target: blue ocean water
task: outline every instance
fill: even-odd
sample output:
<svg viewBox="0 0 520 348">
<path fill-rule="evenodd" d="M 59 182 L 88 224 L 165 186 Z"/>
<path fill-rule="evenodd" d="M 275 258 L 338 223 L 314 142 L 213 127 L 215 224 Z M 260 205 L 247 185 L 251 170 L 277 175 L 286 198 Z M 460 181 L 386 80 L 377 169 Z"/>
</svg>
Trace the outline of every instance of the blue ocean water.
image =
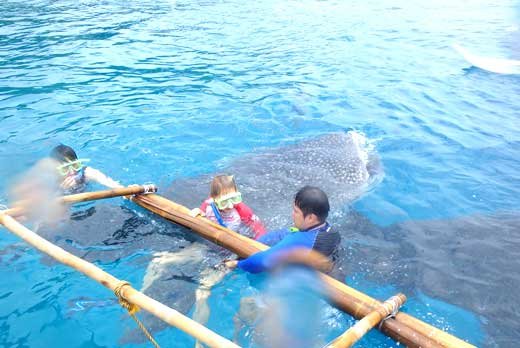
<svg viewBox="0 0 520 348">
<path fill-rule="evenodd" d="M 519 314 L 507 309 L 517 300 L 508 290 L 491 297 L 476 285 L 502 284 L 514 289 L 520 282 L 517 259 L 519 224 L 505 225 L 516 218 L 520 205 L 520 139 L 519 114 L 520 76 L 494 74 L 470 66 L 450 46 L 454 41 L 483 56 L 520 58 L 519 3 L 514 1 L 495 3 L 477 0 L 469 2 L 437 1 L 425 5 L 405 2 L 277 1 L 250 2 L 228 1 L 19 1 L 8 0 L 0 3 L 0 204 L 8 201 L 8 186 L 59 142 L 74 146 L 81 156 L 91 158 L 96 167 L 127 184 L 151 181 L 166 187 L 173 180 L 217 171 L 221 162 L 264 147 L 275 147 L 334 131 L 356 129 L 372 140 L 384 166 L 384 180 L 353 205 L 356 211 L 384 230 L 386 239 L 392 239 L 395 224 L 420 221 L 429 226 L 463 225 L 476 229 L 490 220 L 473 220 L 472 216 L 493 216 L 493 222 L 486 225 L 493 233 L 447 233 L 446 240 L 453 238 L 458 249 L 447 243 L 448 255 L 462 255 L 443 264 L 433 262 L 414 276 L 425 280 L 432 270 L 451 266 L 461 271 L 446 290 L 425 287 L 426 281 L 411 284 L 416 303 L 408 309 L 419 313 L 425 308 L 422 320 L 446 321 L 445 327 L 475 344 L 487 346 L 513 346 L 520 338 L 517 328 Z M 0 342 L 5 346 L 116 347 L 124 330 L 134 326 L 116 305 L 108 303 L 72 313 L 70 301 L 84 296 L 102 301 L 111 295 L 104 289 L 62 266 L 45 264 L 40 255 L 1 230 Z M 222 317 L 231 317 L 239 296 L 241 283 L 230 277 L 217 287 L 211 302 L 223 297 Z M 133 261 L 139 255 L 100 265 L 117 276 L 140 284 L 145 269 Z M 172 329 L 159 333 L 158 340 L 172 346 L 185 346 L 190 339 Z M 395 242 L 401 247 L 412 243 L 418 251 L 433 231 L 425 229 Z M 336 313 L 328 335 L 333 338 L 353 322 Z M 348 284 L 374 291 L 380 287 L 401 285 L 354 280 Z M 213 316 L 209 325 L 231 338 L 232 326 Z M 485 259 L 463 248 L 484 238 Z M 375 336 L 371 345 L 394 346 L 394 342 Z M 353 247 L 369 243 L 359 234 Z M 453 305 L 461 316 L 449 319 Z M 414 254 L 412 261 L 429 261 Z M 457 293 L 456 286 L 464 287 L 468 292 Z"/>
</svg>

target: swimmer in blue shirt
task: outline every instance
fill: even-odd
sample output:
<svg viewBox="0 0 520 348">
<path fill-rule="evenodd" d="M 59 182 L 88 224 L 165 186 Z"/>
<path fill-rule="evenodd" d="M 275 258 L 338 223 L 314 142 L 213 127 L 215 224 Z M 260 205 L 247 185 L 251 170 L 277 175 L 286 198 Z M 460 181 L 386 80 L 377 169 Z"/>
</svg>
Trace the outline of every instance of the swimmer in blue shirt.
<svg viewBox="0 0 520 348">
<path fill-rule="evenodd" d="M 294 227 L 283 229 L 267 233 L 257 240 L 272 247 L 270 249 L 256 253 L 243 260 L 232 260 L 225 263 L 226 267 L 233 269 L 237 267 L 251 273 L 257 273 L 269 270 L 277 266 L 281 258 L 290 251 L 299 248 L 305 248 L 317 251 L 328 257 L 332 256 L 340 243 L 340 234 L 326 221 L 330 208 L 327 195 L 319 188 L 310 186 L 306 186 L 301 189 L 297 193 L 294 200 L 292 218 L 293 216 Z"/>
</svg>

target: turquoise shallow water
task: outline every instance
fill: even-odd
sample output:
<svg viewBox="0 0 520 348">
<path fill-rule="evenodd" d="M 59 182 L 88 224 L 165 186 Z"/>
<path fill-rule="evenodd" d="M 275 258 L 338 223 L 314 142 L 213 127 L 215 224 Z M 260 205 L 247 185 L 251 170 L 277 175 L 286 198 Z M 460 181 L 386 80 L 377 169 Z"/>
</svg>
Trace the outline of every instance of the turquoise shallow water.
<svg viewBox="0 0 520 348">
<path fill-rule="evenodd" d="M 510 307 L 518 301 L 509 290 L 520 286 L 517 258 L 520 196 L 519 76 L 493 74 L 470 66 L 449 46 L 455 41 L 481 55 L 520 58 L 519 6 L 513 1 L 496 4 L 478 0 L 462 4 L 443 0 L 421 5 L 404 2 L 321 2 L 153 1 L 125 2 L 109 1 L 3 1 L 0 6 L 0 203 L 6 203 L 9 183 L 59 142 L 73 145 L 83 157 L 92 158 L 95 166 L 126 183 L 151 181 L 166 187 L 173 180 L 217 171 L 222 162 L 260 148 L 292 143 L 332 131 L 354 129 L 363 132 L 374 143 L 384 168 L 384 180 L 354 205 L 356 211 L 384 230 L 379 242 L 358 230 L 351 247 L 356 257 L 383 240 L 396 244 L 395 265 L 413 262 L 428 265 L 405 277 L 408 281 L 381 276 L 375 283 L 351 277 L 350 284 L 373 291 L 384 285 L 418 294 L 409 310 L 419 312 L 428 307 L 420 318 L 437 322 L 474 343 L 486 346 L 513 346 L 520 338 L 516 324 L 520 318 Z M 0 340 L 6 347 L 47 346 L 116 347 L 125 328 L 133 324 L 123 319 L 99 326 L 108 317 L 120 319 L 123 313 L 111 303 L 82 310 L 70 310 L 87 289 L 89 298 L 107 299 L 107 291 L 62 267 L 43 262 L 40 256 L 4 233 L 2 238 L 0 302 Z M 228 316 L 235 310 L 242 284 L 231 277 L 217 287 L 211 300 Z M 139 285 L 145 269 L 139 253 L 101 266 Z M 332 338 L 353 322 L 337 313 L 331 315 L 327 336 Z M 182 347 L 190 339 L 172 330 L 160 332 L 158 340 Z M 358 259 L 351 271 L 370 274 L 382 264 Z M 210 325 L 230 338 L 232 327 L 213 316 Z M 393 346 L 392 342 L 373 334 L 371 345 Z M 424 251 L 424 246 L 439 248 L 440 260 Z M 477 232 L 481 225 L 494 233 Z M 460 316 L 450 317 L 451 305 Z M 434 278 L 432 269 L 445 278 Z M 456 270 L 449 279 L 448 269 Z"/>
</svg>

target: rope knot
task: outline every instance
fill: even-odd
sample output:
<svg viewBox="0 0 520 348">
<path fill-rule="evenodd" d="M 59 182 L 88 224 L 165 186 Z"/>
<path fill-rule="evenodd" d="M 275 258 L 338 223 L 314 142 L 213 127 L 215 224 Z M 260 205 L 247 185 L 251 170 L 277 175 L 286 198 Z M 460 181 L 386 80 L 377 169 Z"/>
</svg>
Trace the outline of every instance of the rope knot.
<svg viewBox="0 0 520 348">
<path fill-rule="evenodd" d="M 116 296 L 118 299 L 119 303 L 123 308 L 127 309 L 131 316 L 132 315 L 133 315 L 139 311 L 140 309 L 138 306 L 134 304 L 129 302 L 128 300 L 123 297 L 121 293 L 124 286 L 131 286 L 131 284 L 127 281 L 120 281 L 118 285 L 115 287 L 114 292 Z"/>
<path fill-rule="evenodd" d="M 388 314 L 381 320 L 378 326 L 378 329 L 381 330 L 382 326 L 386 320 L 393 318 L 396 316 L 402 303 L 399 298 L 400 297 L 394 296 L 389 299 L 383 303 Z M 391 309 L 388 308 L 390 305 Z"/>
</svg>

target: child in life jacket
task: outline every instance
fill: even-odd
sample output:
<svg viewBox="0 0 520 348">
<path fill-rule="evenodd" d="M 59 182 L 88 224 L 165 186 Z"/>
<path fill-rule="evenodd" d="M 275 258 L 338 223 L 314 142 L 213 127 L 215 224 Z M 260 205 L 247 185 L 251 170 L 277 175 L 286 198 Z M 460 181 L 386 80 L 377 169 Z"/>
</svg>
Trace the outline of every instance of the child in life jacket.
<svg viewBox="0 0 520 348">
<path fill-rule="evenodd" d="M 237 232 L 242 225 L 249 227 L 253 232 L 253 238 L 257 239 L 266 233 L 265 228 L 259 218 L 253 213 L 252 209 L 243 202 L 241 194 L 238 189 L 233 175 L 218 175 L 213 178 L 210 188 L 210 197 L 203 202 L 200 207 L 192 210 L 192 215 L 202 214 L 207 218 L 225 227 Z"/>
</svg>

